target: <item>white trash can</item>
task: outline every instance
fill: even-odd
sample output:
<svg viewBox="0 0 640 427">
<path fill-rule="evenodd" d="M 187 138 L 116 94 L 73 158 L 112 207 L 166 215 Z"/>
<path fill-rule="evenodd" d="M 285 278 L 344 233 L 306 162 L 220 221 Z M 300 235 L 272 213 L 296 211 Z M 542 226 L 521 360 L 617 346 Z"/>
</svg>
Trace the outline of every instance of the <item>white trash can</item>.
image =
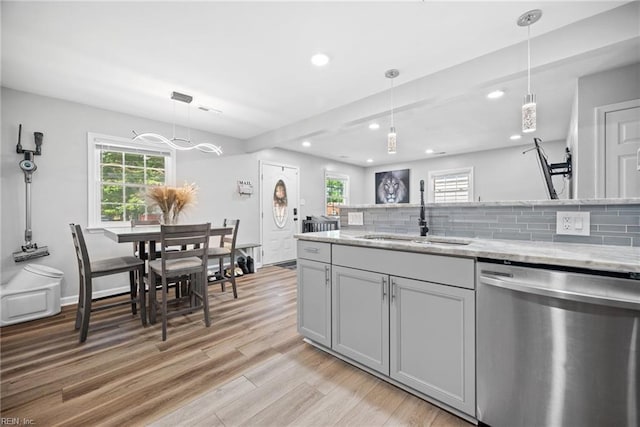
<svg viewBox="0 0 640 427">
<path fill-rule="evenodd" d="M 47 266 L 38 264 L 28 264 L 13 278 L 6 284 L 0 285 L 0 326 L 4 326 L 54 315 L 61 311 L 61 283 L 63 276 L 63 272 Z"/>
</svg>

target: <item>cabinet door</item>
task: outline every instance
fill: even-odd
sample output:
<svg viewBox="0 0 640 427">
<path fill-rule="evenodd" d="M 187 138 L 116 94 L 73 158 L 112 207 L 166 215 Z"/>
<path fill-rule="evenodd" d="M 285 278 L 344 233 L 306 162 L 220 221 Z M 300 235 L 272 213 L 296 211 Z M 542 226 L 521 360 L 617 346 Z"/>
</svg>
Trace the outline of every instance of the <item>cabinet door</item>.
<svg viewBox="0 0 640 427">
<path fill-rule="evenodd" d="M 390 307 L 391 341 L 390 367 L 391 377 L 423 393 L 439 400 L 470 415 L 475 416 L 475 304 L 474 292 L 470 290 L 391 276 L 391 302 Z"/>
<path fill-rule="evenodd" d="M 320 344 L 331 347 L 331 268 L 330 264 L 302 259 L 297 259 L 297 310 L 298 330 L 300 334 Z"/>
<path fill-rule="evenodd" d="M 389 288 L 387 275 L 343 267 L 333 266 L 332 291 L 332 346 L 333 350 L 381 373 L 389 375 L 389 315 L 388 294 Z"/>
</svg>

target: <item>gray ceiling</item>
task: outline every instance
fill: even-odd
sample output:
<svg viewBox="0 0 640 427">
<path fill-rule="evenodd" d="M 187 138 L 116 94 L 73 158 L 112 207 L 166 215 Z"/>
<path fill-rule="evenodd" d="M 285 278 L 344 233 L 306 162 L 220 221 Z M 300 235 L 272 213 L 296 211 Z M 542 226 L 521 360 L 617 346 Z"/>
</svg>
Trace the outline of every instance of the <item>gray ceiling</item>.
<svg viewBox="0 0 640 427">
<path fill-rule="evenodd" d="M 239 139 L 249 152 L 272 146 L 301 151 L 364 166 L 370 157 L 373 165 L 427 158 L 426 148 L 450 154 L 494 148 L 514 144 L 508 136 L 519 132 L 521 103 L 526 91 L 526 28 L 516 26 L 517 16 L 531 9 L 543 9 L 542 19 L 531 27 L 532 88 L 538 97 L 538 137 L 551 141 L 566 138 L 577 77 L 640 61 L 639 2 L 591 1 L 440 2 L 436 1 L 346 2 L 55 2 L 2 1 L 2 86 L 167 122 L 172 122 Z M 399 153 L 386 155 L 386 134 L 390 121 L 390 81 L 383 76 L 390 67 L 400 70 L 393 93 Z M 169 97 L 173 90 L 194 96 L 189 113 L 174 106 Z M 319 50 L 329 55 L 332 63 L 322 69 L 311 66 L 309 58 Z M 487 100 L 486 93 L 499 87 L 507 94 L 499 100 Z M 198 105 L 221 110 L 223 114 L 203 113 Z M 379 122 L 380 130 L 368 130 L 369 122 Z M 312 147 L 301 147 L 303 139 L 309 139 Z"/>
</svg>

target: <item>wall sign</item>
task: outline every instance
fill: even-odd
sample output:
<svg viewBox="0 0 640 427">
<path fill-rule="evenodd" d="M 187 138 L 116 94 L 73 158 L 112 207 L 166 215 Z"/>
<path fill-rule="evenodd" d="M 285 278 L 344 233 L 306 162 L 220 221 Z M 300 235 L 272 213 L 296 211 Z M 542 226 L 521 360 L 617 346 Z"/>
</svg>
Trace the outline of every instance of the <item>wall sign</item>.
<svg viewBox="0 0 640 427">
<path fill-rule="evenodd" d="M 253 185 L 251 181 L 249 180 L 239 180 L 237 181 L 238 185 L 238 193 L 242 195 L 249 195 L 253 194 Z"/>
</svg>

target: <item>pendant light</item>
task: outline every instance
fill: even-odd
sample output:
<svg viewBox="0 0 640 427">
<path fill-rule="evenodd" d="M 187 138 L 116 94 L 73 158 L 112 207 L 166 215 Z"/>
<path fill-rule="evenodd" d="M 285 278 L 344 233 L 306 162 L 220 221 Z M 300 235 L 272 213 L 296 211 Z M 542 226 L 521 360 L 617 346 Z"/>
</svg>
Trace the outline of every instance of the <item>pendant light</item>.
<svg viewBox="0 0 640 427">
<path fill-rule="evenodd" d="M 387 146 L 388 154 L 396 154 L 397 142 L 397 137 L 395 128 L 394 123 L 394 116 L 393 93 L 393 79 L 399 75 L 399 71 L 396 69 L 390 69 L 385 72 L 385 77 L 391 80 L 391 89 L 390 93 L 391 99 L 391 124 L 389 132 L 387 136 Z"/>
<path fill-rule="evenodd" d="M 517 22 L 518 26 L 526 26 L 528 31 L 527 42 L 527 57 L 528 61 L 527 66 L 527 91 L 522 108 L 522 132 L 527 133 L 536 131 L 536 96 L 531 90 L 531 77 L 530 79 L 531 69 L 530 40 L 530 26 L 539 20 L 542 15 L 542 10 L 536 9 L 524 13 L 518 18 Z"/>
<path fill-rule="evenodd" d="M 160 134 L 152 133 L 145 133 L 139 134 L 133 131 L 134 135 L 133 141 L 139 141 L 152 144 L 163 143 L 168 145 L 176 150 L 184 151 L 196 149 L 203 152 L 216 153 L 219 157 L 222 153 L 221 147 L 208 143 L 193 144 L 190 139 L 190 127 L 187 128 L 187 138 L 179 138 L 175 136 L 175 102 L 178 101 L 188 104 L 192 102 L 193 98 L 192 96 L 173 91 L 171 97 L 174 102 L 174 112 L 173 137 L 169 139 Z"/>
</svg>

